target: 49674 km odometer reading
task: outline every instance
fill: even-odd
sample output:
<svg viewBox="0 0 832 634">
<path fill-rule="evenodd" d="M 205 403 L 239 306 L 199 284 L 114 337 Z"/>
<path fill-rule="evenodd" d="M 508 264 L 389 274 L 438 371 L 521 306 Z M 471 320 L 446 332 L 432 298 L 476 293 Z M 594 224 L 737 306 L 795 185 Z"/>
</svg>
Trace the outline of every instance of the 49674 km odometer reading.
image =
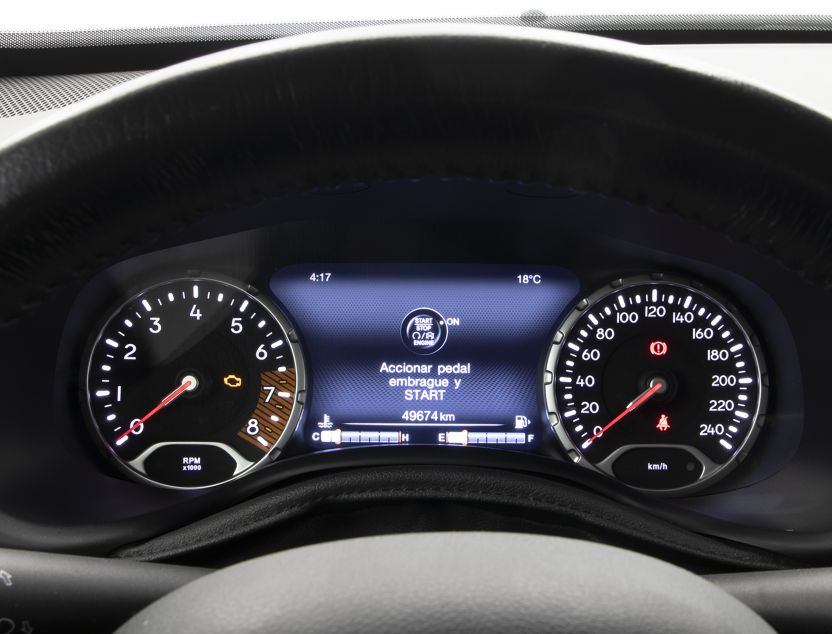
<svg viewBox="0 0 832 634">
<path fill-rule="evenodd" d="M 761 423 L 765 400 L 765 373 L 759 348 L 745 321 L 714 293 L 676 279 L 639 277 L 612 284 L 579 303 L 555 335 L 546 366 L 544 385 L 550 419 L 556 434 L 573 460 L 601 471 L 629 485 L 655 491 L 688 492 L 724 475 L 747 453 Z"/>
</svg>

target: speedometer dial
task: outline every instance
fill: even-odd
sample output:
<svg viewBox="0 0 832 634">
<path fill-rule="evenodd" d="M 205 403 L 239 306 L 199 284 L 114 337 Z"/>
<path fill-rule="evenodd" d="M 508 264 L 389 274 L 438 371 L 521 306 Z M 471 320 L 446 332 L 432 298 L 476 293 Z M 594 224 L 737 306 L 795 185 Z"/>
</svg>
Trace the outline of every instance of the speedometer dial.
<svg viewBox="0 0 832 634">
<path fill-rule="evenodd" d="M 726 474 L 748 452 L 763 421 L 767 380 L 759 347 L 744 320 L 714 293 L 685 282 L 660 276 L 631 278 L 602 289 L 578 305 L 556 334 L 548 357 L 544 383 L 547 406 L 555 433 L 574 461 L 599 470 L 633 487 L 672 493 L 687 492 L 711 483 Z"/>
<path fill-rule="evenodd" d="M 237 477 L 264 463 L 288 439 L 299 417 L 304 383 L 302 356 L 286 318 L 249 291 L 215 279 L 188 278 L 173 280 L 138 293 L 110 316 L 92 344 L 86 367 L 86 406 L 95 435 L 128 475 L 163 487 L 196 488 L 215 485 Z"/>
</svg>

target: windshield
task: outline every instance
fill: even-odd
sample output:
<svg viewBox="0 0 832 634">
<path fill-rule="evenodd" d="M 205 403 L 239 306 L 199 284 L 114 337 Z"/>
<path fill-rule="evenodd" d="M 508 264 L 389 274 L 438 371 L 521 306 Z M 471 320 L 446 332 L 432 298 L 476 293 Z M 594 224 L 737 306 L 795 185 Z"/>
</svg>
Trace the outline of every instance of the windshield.
<svg viewBox="0 0 832 634">
<path fill-rule="evenodd" d="M 332 0 L 308 0 L 298 3 L 265 3 L 260 0 L 237 0 L 227 3 L 207 3 L 202 0 L 147 0 L 131 3 L 108 0 L 77 0 L 70 2 L 55 0 L 31 0 L 25 3 L 5 3 L 0 31 L 49 31 L 176 26 L 384 20 L 443 19 L 481 17 L 495 18 L 514 17 L 531 12 L 562 16 L 579 15 L 824 15 L 829 13 L 829 3 L 815 0 L 710 0 L 706 1 L 640 0 L 550 0 L 531 2 L 519 2 L 508 0 L 421 0 L 417 3 L 393 3 L 376 0 L 356 0 L 348 3 Z"/>
</svg>

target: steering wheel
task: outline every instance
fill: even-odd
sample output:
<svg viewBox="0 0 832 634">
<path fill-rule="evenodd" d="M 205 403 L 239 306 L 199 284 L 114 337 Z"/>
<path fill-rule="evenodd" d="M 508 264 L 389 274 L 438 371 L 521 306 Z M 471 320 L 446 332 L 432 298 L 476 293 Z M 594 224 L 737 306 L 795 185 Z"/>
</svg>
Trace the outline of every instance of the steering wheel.
<svg viewBox="0 0 832 634">
<path fill-rule="evenodd" d="M 98 271 L 182 224 L 266 198 L 327 186 L 428 176 L 465 177 L 545 183 L 601 193 L 683 217 L 757 249 L 825 289 L 832 284 L 832 229 L 826 210 L 832 207 L 827 155 L 832 143 L 832 126 L 823 115 L 743 82 L 677 65 L 633 46 L 596 38 L 533 29 L 434 25 L 336 31 L 245 46 L 152 73 L 70 108 L 0 149 L 0 326 L 12 322 L 77 278 Z M 412 535 L 329 543 L 261 558 L 220 571 L 174 592 L 133 619 L 122 631 L 341 631 L 526 631 L 741 632 L 772 631 L 748 609 L 699 578 L 650 558 L 594 544 L 530 536 L 485 533 Z"/>
<path fill-rule="evenodd" d="M 503 533 L 434 533 L 387 536 L 330 542 L 261 557 L 203 577 L 167 595 L 132 618 L 119 630 L 119 634 L 154 632 L 161 634 L 295 632 L 310 634 L 330 632 L 470 633 L 537 632 L 644 634 L 736 634 L 774 632 L 758 615 L 711 583 L 684 570 L 649 557 L 607 546 L 563 538 Z"/>
<path fill-rule="evenodd" d="M 600 38 L 528 28 L 449 25 L 407 26 L 335 31 L 250 45 L 186 62 L 139 78 L 71 107 L 0 149 L 0 326 L 12 322 L 76 278 L 96 272 L 179 226 L 227 209 L 318 187 L 429 176 L 466 177 L 545 183 L 604 194 L 687 218 L 762 251 L 824 288 L 832 286 L 831 182 L 826 168 L 832 128 L 824 115 L 739 81 L 689 69 L 646 52 L 643 48 Z"/>
</svg>

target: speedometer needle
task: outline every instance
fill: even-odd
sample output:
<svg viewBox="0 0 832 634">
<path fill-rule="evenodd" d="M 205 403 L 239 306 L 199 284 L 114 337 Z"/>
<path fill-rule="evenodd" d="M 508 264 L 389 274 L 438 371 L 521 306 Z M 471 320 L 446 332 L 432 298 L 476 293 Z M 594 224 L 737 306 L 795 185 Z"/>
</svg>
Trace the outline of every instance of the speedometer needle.
<svg viewBox="0 0 832 634">
<path fill-rule="evenodd" d="M 664 390 L 666 386 L 665 382 L 657 379 L 652 382 L 650 387 L 628 404 L 624 410 L 608 423 L 598 432 L 582 444 L 582 449 L 585 449 L 605 432 L 615 425 L 625 417 L 650 399 L 656 394 Z"/>
<path fill-rule="evenodd" d="M 156 414 L 162 409 L 170 404 L 174 401 L 186 391 L 191 391 L 197 387 L 198 381 L 194 376 L 188 375 L 183 378 L 181 384 L 175 389 L 161 400 L 157 405 L 141 418 L 137 420 L 122 434 L 115 441 L 117 445 L 122 444 L 129 434 Z"/>
</svg>

